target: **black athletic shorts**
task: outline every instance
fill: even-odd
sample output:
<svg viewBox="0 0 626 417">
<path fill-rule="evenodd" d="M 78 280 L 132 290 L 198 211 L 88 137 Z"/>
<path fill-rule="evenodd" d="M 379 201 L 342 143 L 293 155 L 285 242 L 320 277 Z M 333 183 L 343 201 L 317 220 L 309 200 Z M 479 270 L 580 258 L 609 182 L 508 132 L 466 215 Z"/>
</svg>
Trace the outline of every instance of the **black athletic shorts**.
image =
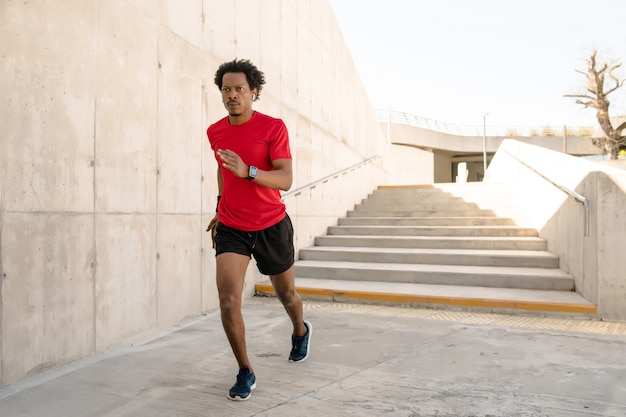
<svg viewBox="0 0 626 417">
<path fill-rule="evenodd" d="M 215 242 L 216 256 L 223 253 L 235 253 L 255 258 L 259 271 L 265 275 L 276 275 L 286 271 L 295 263 L 295 252 L 293 242 L 293 226 L 287 213 L 281 222 L 262 230 L 253 232 L 246 232 L 218 223 L 216 229 Z"/>
</svg>

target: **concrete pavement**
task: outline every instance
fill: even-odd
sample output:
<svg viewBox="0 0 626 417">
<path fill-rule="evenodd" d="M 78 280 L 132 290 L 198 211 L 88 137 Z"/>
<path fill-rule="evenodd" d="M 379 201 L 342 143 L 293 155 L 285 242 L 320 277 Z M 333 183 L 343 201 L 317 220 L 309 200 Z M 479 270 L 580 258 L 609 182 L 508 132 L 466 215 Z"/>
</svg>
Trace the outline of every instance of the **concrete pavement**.
<svg viewBox="0 0 626 417">
<path fill-rule="evenodd" d="M 13 385 L 0 390 L 0 417 L 50 417 L 265 416 L 269 417 L 330 416 L 626 416 L 626 323 L 515 316 L 305 301 L 305 316 L 314 326 L 311 355 L 304 363 L 294 364 L 287 362 L 291 329 L 286 313 L 274 298 L 252 298 L 245 306 L 249 351 L 257 377 L 257 387 L 248 401 L 239 403 L 226 399 L 227 390 L 234 382 L 237 369 L 216 312 Z"/>
</svg>

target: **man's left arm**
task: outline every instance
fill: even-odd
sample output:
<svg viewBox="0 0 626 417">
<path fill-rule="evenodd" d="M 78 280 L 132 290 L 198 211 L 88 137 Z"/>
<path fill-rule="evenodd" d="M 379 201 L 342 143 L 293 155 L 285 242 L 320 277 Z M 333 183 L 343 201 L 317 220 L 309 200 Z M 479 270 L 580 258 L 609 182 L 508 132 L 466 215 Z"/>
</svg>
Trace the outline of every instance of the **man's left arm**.
<svg viewBox="0 0 626 417">
<path fill-rule="evenodd" d="M 289 190 L 291 187 L 293 179 L 292 168 L 292 159 L 288 158 L 283 158 L 272 161 L 272 163 L 274 170 L 265 171 L 258 168 L 256 178 L 252 181 L 266 187 L 278 189 L 285 191 Z"/>
<path fill-rule="evenodd" d="M 287 192 L 291 187 L 293 178 L 292 173 L 292 159 L 288 158 L 280 158 L 272 161 L 273 170 L 262 170 L 257 168 L 256 178 L 251 180 L 260 185 L 270 188 L 279 189 Z M 250 166 L 245 163 L 238 154 L 230 150 L 218 150 L 217 153 L 222 162 L 222 166 L 229 170 L 235 175 L 241 178 L 247 178 L 249 175 Z"/>
</svg>

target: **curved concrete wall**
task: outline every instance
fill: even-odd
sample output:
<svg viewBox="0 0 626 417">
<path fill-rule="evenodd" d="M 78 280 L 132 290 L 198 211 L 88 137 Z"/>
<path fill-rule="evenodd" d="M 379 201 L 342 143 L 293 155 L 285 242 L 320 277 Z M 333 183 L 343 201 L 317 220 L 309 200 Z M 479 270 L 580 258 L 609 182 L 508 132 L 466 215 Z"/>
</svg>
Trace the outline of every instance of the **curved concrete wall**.
<svg viewBox="0 0 626 417">
<path fill-rule="evenodd" d="M 209 124 L 226 114 L 212 76 L 220 63 L 237 57 L 251 59 L 266 73 L 267 83 L 257 110 L 283 118 L 290 131 L 295 173 L 294 188 L 378 154 L 383 158 L 286 201 L 296 229 L 297 248 L 308 246 L 318 233 L 389 177 L 382 164 L 389 150 L 327 1 L 311 0 L 239 0 L 231 2 L 212 0 L 73 0 L 0 3 L 0 52 L 3 60 L 0 95 L 5 98 L 0 105 L 0 385 L 10 384 L 23 378 L 94 353 L 139 334 L 175 324 L 186 317 L 198 315 L 218 307 L 214 281 L 214 255 L 205 228 L 214 212 L 216 192 L 216 165 L 204 132 Z M 248 295 L 258 274 L 252 264 L 245 284 Z"/>
<path fill-rule="evenodd" d="M 612 320 L 626 320 L 626 290 L 623 251 L 626 244 L 626 171 L 598 163 L 570 156 L 541 147 L 522 143 L 514 140 L 505 140 L 496 153 L 487 171 L 486 181 L 506 183 L 527 214 L 533 227 L 539 230 L 540 236 L 548 240 L 548 250 L 560 256 L 560 267 L 575 277 L 576 291 L 592 302 L 597 303 L 599 317 Z M 589 234 L 585 237 L 585 206 L 544 178 L 588 198 L 589 204 Z"/>
</svg>

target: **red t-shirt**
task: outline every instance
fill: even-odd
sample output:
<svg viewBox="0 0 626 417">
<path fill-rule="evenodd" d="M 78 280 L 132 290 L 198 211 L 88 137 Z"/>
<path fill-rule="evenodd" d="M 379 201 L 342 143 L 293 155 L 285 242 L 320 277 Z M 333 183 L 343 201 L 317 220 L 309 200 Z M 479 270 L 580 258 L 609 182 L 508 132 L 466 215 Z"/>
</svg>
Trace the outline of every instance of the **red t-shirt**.
<svg viewBox="0 0 626 417">
<path fill-rule="evenodd" d="M 222 167 L 220 158 L 216 155 L 218 150 L 230 150 L 238 154 L 246 164 L 255 166 L 261 170 L 273 170 L 272 161 L 278 159 L 291 158 L 288 131 L 282 120 L 265 115 L 256 111 L 246 123 L 239 125 L 231 125 L 228 121 L 228 116 L 211 125 L 207 130 L 208 138 L 221 170 L 223 181 L 223 188 L 218 213 L 218 220 L 225 225 L 243 231 L 258 231 L 274 225 L 284 218 L 286 211 L 285 205 L 281 202 L 281 195 L 279 190 L 259 185 L 255 181 L 237 177 L 227 169 Z"/>
</svg>

